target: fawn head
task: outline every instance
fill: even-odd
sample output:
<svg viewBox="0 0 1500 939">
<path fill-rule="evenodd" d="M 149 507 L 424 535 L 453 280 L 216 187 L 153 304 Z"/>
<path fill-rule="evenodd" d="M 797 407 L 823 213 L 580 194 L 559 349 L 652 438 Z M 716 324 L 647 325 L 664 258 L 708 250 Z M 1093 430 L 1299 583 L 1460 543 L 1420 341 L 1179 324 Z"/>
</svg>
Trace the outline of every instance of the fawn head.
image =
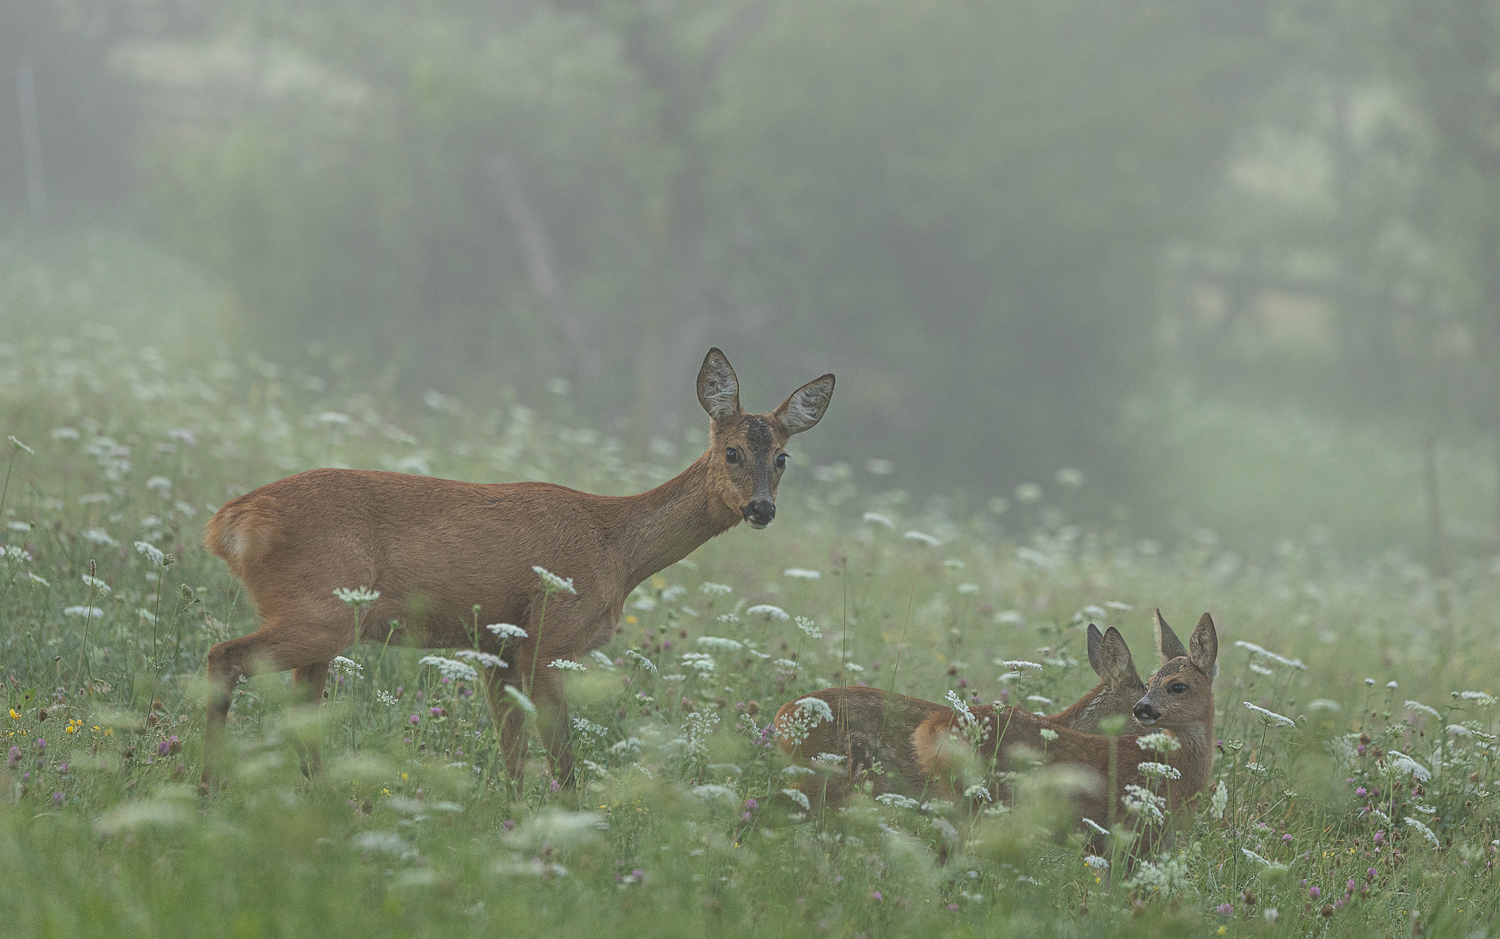
<svg viewBox="0 0 1500 939">
<path fill-rule="evenodd" d="M 1164 663 L 1148 683 L 1146 692 L 1133 708 L 1133 714 L 1140 723 L 1147 726 L 1160 725 L 1169 729 L 1192 731 L 1195 725 L 1210 726 L 1212 719 L 1212 682 L 1216 673 L 1217 639 L 1214 623 L 1208 613 L 1203 614 L 1185 648 L 1162 618 L 1158 609 L 1155 614 L 1159 648 Z"/>
<path fill-rule="evenodd" d="M 818 423 L 830 402 L 836 379 L 829 373 L 800 387 L 770 414 L 746 414 L 740 407 L 738 382 L 730 363 L 720 350 L 712 347 L 706 355 L 698 376 L 697 389 L 699 401 L 711 418 L 710 479 L 719 496 L 753 528 L 763 529 L 774 519 L 777 485 L 789 459 L 784 446 L 791 436 L 809 429 Z"/>
<path fill-rule="evenodd" d="M 1127 644 L 1117 629 L 1112 626 L 1102 633 L 1095 624 L 1089 623 L 1087 629 L 1087 651 L 1089 664 L 1106 686 L 1105 693 L 1116 704 L 1134 703 L 1146 693 L 1146 686 L 1139 676 Z M 1124 713 L 1126 707 L 1110 708 L 1109 713 Z"/>
</svg>

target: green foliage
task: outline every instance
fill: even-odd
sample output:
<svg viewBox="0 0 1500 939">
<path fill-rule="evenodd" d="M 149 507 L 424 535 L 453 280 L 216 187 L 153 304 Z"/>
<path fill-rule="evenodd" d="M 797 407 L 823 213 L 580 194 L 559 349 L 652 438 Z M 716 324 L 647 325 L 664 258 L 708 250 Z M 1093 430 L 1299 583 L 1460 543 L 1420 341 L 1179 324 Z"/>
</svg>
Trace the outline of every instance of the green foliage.
<svg viewBox="0 0 1500 939">
<path fill-rule="evenodd" d="M 546 12 L 481 27 L 488 13 L 320 4 L 273 22 L 267 80 L 281 90 L 272 107 L 243 115 L 220 132 L 161 144 L 151 154 L 154 202 L 173 243 L 231 286 L 240 301 L 245 332 L 263 350 L 297 350 L 308 338 L 379 356 L 451 388 L 455 372 L 483 374 L 499 352 L 516 367 L 514 382 L 559 373 L 552 312 L 529 279 L 523 233 L 511 220 L 497 172 L 513 173 L 525 184 L 520 198 L 544 208 L 547 261 L 573 282 L 573 271 L 608 270 L 610 275 L 577 277 L 581 303 L 619 304 L 619 282 L 642 263 L 629 233 L 638 227 L 648 181 L 640 178 L 650 153 L 618 160 L 631 141 L 636 108 L 611 41 L 575 18 Z"/>
<path fill-rule="evenodd" d="M 976 465 L 1016 482 L 1064 464 L 1103 468 L 1118 401 L 1149 361 L 1162 242 L 1188 226 L 1198 197 L 1214 176 L 1245 91 L 1259 80 L 1251 39 L 1224 28 L 1213 8 L 1173 2 L 1128 5 L 1079 0 L 1043 8 L 1025 4 L 535 4 L 492 11 L 459 4 L 317 4 L 256 19 L 268 105 L 152 151 L 153 201 L 176 245 L 232 286 L 252 341 L 283 356 L 312 337 L 401 365 L 424 381 L 457 390 L 498 361 L 517 386 L 563 374 L 629 414 L 638 444 L 672 412 L 657 378 L 666 353 L 734 339 L 742 366 L 766 369 L 801 347 L 807 361 L 859 363 L 874 389 L 845 403 L 848 442 L 896 433 L 907 450 L 946 452 L 927 479 L 973 481 Z M 953 440 L 955 423 L 977 431 Z"/>
<path fill-rule="evenodd" d="M 781 5 L 726 73 L 723 107 L 713 120 L 723 152 L 723 210 L 746 230 L 726 247 L 728 274 L 751 298 L 791 314 L 776 336 L 816 344 L 832 333 L 862 358 L 899 363 L 908 380 L 852 407 L 899 414 L 918 449 L 1018 481 L 1072 463 L 1093 471 L 1115 413 L 1112 400 L 1148 360 L 1160 245 L 1187 222 L 1197 190 L 1213 173 L 1235 105 L 1225 88 L 1240 66 L 1232 39 L 1207 28 L 1193 9 L 1177 5 L 892 3 Z M 944 371 L 958 380 L 930 380 Z"/>
<path fill-rule="evenodd" d="M 334 389 L 260 360 L 171 363 L 97 331 L 68 347 L 0 346 L 0 405 L 5 435 L 0 574 L 0 743 L 18 756 L 0 770 L 0 917 L 21 935 L 273 935 L 336 927 L 369 935 L 534 934 L 727 935 L 806 932 L 968 935 L 1201 935 L 1223 926 L 1250 933 L 1366 935 L 1418 923 L 1430 935 L 1494 928 L 1497 753 L 1494 689 L 1496 584 L 1487 570 L 1463 567 L 1453 578 L 1451 624 L 1438 615 L 1430 575 L 1393 557 L 1357 567 L 1295 546 L 1268 566 L 1238 570 L 1209 542 L 1165 549 L 1044 519 L 1025 530 L 998 530 L 992 520 L 905 512 L 899 499 L 817 470 L 787 477 L 776 524 L 764 534 L 735 529 L 646 583 L 628 601 L 622 631 L 570 684 L 582 789 L 552 792 L 538 749 L 524 784 L 507 785 L 475 683 L 418 664 L 423 651 L 368 644 L 349 650 L 317 715 L 292 709 L 286 676 L 262 676 L 240 686 L 231 716 L 231 784 L 205 801 L 189 787 L 199 772 L 203 657 L 212 643 L 256 625 L 225 567 L 196 545 L 204 513 L 230 495 L 305 466 L 347 463 L 484 479 L 545 478 L 597 491 L 634 491 L 675 471 L 683 460 L 632 464 L 614 441 L 517 406 L 493 410 L 431 397 L 420 412 L 356 384 Z M 1052 708 L 1093 684 L 1080 664 L 1086 622 L 1121 626 L 1145 670 L 1152 661 L 1145 611 L 1157 604 L 1175 619 L 1209 607 L 1221 627 L 1219 802 L 1206 792 L 1170 856 L 1098 870 L 1084 863 L 1079 838 L 1042 838 L 1017 810 L 959 840 L 951 807 L 908 808 L 857 798 L 848 811 L 809 819 L 782 794 L 792 780 L 764 728 L 775 706 L 817 687 L 860 680 L 938 700 L 948 692 Z M 299 776 L 296 741 L 321 737 L 327 769 L 310 783 Z M 1054 790 L 1045 774 L 1017 788 L 1044 805 Z M 1038 661 L 1015 676 L 1003 661 Z"/>
</svg>

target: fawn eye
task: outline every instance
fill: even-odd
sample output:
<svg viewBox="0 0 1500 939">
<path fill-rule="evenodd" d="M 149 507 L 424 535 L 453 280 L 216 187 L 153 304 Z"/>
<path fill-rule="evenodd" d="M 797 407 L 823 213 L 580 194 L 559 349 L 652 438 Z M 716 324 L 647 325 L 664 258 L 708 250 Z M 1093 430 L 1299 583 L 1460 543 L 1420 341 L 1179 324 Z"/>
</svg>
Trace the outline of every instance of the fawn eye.
<svg viewBox="0 0 1500 939">
<path fill-rule="evenodd" d="M 732 464 L 740 463 L 741 455 L 738 449 L 730 446 L 726 451 L 726 461 Z"/>
<path fill-rule="evenodd" d="M 1169 691 L 1173 694 L 1180 694 L 1185 693 L 1188 689 L 1188 685 L 1178 682 L 1169 687 Z"/>
<path fill-rule="evenodd" d="M 784 453 L 777 455 L 775 462 L 775 467 L 779 470 L 784 470 L 788 459 L 788 455 Z"/>
</svg>

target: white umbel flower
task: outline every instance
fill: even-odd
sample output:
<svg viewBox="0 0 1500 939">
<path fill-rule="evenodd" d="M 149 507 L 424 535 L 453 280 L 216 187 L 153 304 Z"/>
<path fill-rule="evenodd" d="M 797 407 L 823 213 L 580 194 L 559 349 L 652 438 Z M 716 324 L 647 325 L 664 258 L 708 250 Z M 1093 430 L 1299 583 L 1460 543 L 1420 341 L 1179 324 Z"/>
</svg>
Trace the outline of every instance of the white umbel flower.
<svg viewBox="0 0 1500 939">
<path fill-rule="evenodd" d="M 453 681 L 462 680 L 475 680 L 478 676 L 474 668 L 460 661 L 439 656 L 429 655 L 419 659 L 419 665 L 432 665 L 445 677 Z"/>
<path fill-rule="evenodd" d="M 563 592 L 576 595 L 577 591 L 572 578 L 565 578 L 553 573 L 540 565 L 534 565 L 532 568 L 542 582 L 544 592 L 549 595 L 555 593 Z"/>
</svg>

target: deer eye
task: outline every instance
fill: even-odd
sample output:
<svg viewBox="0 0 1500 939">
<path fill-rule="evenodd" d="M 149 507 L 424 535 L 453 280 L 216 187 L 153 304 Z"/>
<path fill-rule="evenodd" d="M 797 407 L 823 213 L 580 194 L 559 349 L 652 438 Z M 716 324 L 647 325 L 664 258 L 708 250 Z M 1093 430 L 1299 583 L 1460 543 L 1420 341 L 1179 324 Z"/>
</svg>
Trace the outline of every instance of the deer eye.
<svg viewBox="0 0 1500 939">
<path fill-rule="evenodd" d="M 726 459 L 728 463 L 733 464 L 739 463 L 741 460 L 741 455 L 739 450 L 734 447 L 729 447 L 726 451 Z"/>
<path fill-rule="evenodd" d="M 784 453 L 777 455 L 775 462 L 775 467 L 779 470 L 784 470 L 788 459 L 788 455 Z"/>
<path fill-rule="evenodd" d="M 1184 683 L 1179 682 L 1170 686 L 1169 691 L 1173 694 L 1180 694 L 1184 693 L 1188 690 L 1188 686 Z"/>
</svg>

